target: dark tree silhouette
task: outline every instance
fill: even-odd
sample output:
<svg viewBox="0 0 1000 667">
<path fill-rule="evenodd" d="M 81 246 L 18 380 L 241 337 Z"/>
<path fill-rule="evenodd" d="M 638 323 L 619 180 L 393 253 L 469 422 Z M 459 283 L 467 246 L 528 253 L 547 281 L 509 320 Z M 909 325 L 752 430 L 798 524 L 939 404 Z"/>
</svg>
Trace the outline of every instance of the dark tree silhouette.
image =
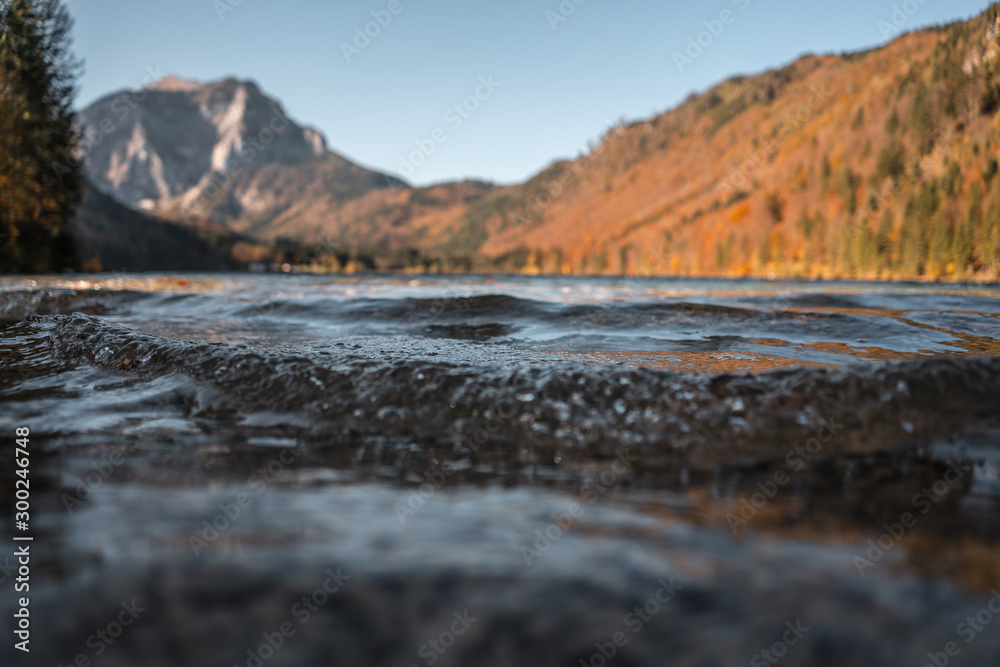
<svg viewBox="0 0 1000 667">
<path fill-rule="evenodd" d="M 36 272 L 78 268 L 76 245 L 69 231 L 69 222 L 79 201 L 81 188 L 80 165 L 74 156 L 75 138 L 72 106 L 81 65 L 70 50 L 72 19 L 60 0 L 2 0 L 0 4 L 0 272 Z"/>
</svg>

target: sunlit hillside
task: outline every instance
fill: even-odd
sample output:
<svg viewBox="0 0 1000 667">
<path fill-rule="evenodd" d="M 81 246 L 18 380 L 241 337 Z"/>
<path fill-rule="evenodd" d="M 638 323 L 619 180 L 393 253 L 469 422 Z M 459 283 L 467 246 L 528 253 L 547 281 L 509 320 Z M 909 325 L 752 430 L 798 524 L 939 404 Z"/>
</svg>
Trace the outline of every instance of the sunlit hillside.
<svg viewBox="0 0 1000 667">
<path fill-rule="evenodd" d="M 272 260 L 317 270 L 504 271 L 532 273 L 992 280 L 1000 276 L 1000 117 L 1000 4 L 972 21 L 913 33 L 873 51 L 846 55 L 806 56 L 779 70 L 733 78 L 655 118 L 616 127 L 586 156 L 552 164 L 526 183 L 504 188 L 469 181 L 416 189 L 391 176 L 365 170 L 317 144 L 304 157 L 255 161 L 224 182 L 207 206 L 191 208 L 189 200 L 211 184 L 213 175 L 204 176 L 197 187 L 156 201 L 149 212 L 187 224 L 218 227 L 250 239 L 236 246 L 238 262 Z M 172 147 L 171 125 L 144 113 L 145 133 Z M 193 88 L 250 90 L 246 99 L 267 100 L 251 82 L 228 81 Z M 129 152 L 130 125 L 100 150 Z M 243 104 L 234 107 L 248 128 L 261 121 Z"/>
<path fill-rule="evenodd" d="M 504 190 L 488 198 L 466 216 L 461 238 L 482 239 L 478 252 L 529 272 L 901 278 L 996 278 L 1000 248 L 1000 181 L 997 177 L 1000 138 L 999 10 L 996 5 L 972 22 L 907 35 L 881 49 L 845 56 L 805 57 L 783 69 L 752 77 L 736 77 L 652 120 L 612 130 L 593 154 L 576 162 L 558 164 L 525 186 Z"/>
</svg>

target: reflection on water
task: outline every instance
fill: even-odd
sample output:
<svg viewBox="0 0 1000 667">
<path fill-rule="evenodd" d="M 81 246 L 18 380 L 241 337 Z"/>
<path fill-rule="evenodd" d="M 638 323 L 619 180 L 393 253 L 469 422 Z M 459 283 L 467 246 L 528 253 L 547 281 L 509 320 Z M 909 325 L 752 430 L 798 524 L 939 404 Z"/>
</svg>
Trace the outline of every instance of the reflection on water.
<svg viewBox="0 0 1000 667">
<path fill-rule="evenodd" d="M 440 278 L 416 280 L 222 275 L 84 279 L 71 284 L 3 282 L 0 302 L 0 430 L 32 428 L 33 613 L 39 618 L 37 660 L 68 665 L 81 653 L 106 665 L 423 665 L 437 665 L 598 664 L 619 630 L 628 641 L 615 647 L 615 665 L 746 665 L 791 623 L 810 628 L 785 658 L 795 665 L 916 665 L 957 637 L 956 623 L 985 606 L 1000 583 L 1000 354 L 1000 290 L 925 286 L 560 279 Z M 99 657 L 87 638 L 134 599 L 144 611 Z M 997 665 L 1000 635 L 986 630 L 962 647 L 962 665 Z M 0 485 L 0 508 L 9 526 L 15 503 L 11 485 Z M 456 614 L 476 619 L 448 638 Z M 668 602 L 655 602 L 664 585 L 677 588 Z M 283 622 L 295 631 L 275 647 Z M 443 636 L 446 650 L 427 648 Z"/>
<path fill-rule="evenodd" d="M 591 364 L 640 367 L 681 372 L 704 373 L 725 373 L 760 372 L 792 367 L 810 367 L 833 366 L 801 361 L 770 355 L 729 352 L 677 352 L 671 353 L 635 351 L 574 352 L 568 351 L 554 351 L 555 356 Z"/>
</svg>

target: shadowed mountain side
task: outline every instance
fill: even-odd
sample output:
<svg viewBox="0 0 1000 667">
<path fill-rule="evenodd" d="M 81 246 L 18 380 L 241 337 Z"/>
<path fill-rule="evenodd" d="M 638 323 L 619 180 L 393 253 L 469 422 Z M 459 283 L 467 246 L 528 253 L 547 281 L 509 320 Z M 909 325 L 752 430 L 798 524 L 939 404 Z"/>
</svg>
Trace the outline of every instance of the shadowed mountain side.
<svg viewBox="0 0 1000 667">
<path fill-rule="evenodd" d="M 79 244 L 81 256 L 88 270 L 152 271 L 165 270 L 220 270 L 238 268 L 238 263 L 231 259 L 230 252 L 237 238 L 223 232 L 197 229 L 158 219 L 126 207 L 88 185 L 83 200 L 72 223 L 72 230 Z"/>
</svg>

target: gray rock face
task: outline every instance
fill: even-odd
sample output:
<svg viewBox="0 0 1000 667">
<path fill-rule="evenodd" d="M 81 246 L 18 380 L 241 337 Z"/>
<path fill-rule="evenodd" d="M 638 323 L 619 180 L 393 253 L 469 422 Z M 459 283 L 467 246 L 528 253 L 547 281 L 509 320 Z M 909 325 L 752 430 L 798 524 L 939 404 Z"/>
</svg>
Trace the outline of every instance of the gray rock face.
<svg viewBox="0 0 1000 667">
<path fill-rule="evenodd" d="M 141 91 L 123 91 L 98 100 L 78 115 L 78 127 L 82 137 L 81 150 L 88 177 L 97 187 L 124 204 L 154 211 L 172 201 L 194 201 L 207 189 L 244 170 L 268 164 L 296 165 L 327 153 L 326 141 L 318 131 L 297 125 L 289 119 L 277 101 L 263 94 L 254 82 L 230 79 L 204 84 L 167 77 Z"/>
</svg>

